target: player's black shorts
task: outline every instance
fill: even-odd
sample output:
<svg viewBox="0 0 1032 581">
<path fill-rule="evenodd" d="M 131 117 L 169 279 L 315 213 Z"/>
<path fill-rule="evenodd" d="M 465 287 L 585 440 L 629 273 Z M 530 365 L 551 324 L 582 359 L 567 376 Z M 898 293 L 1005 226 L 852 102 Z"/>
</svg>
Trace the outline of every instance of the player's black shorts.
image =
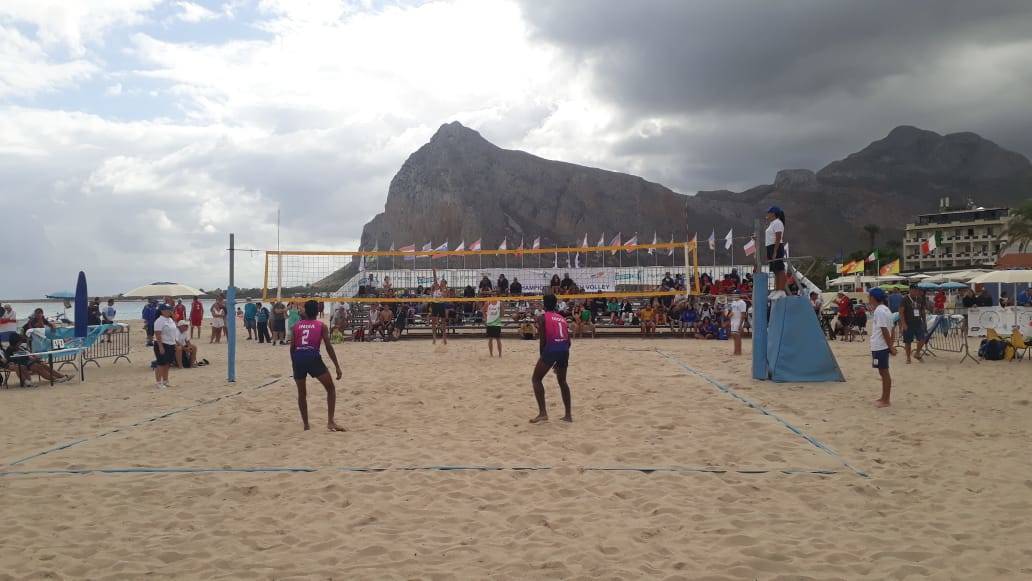
<svg viewBox="0 0 1032 581">
<path fill-rule="evenodd" d="M 766 252 L 769 265 L 770 271 L 775 273 L 780 272 L 784 272 L 786 271 L 784 259 L 784 244 L 778 245 L 777 256 L 774 256 L 774 251 L 775 245 L 770 245 L 766 246 Z"/>
<path fill-rule="evenodd" d="M 435 317 L 446 317 L 446 307 L 444 303 L 430 303 L 431 315 Z"/>
<path fill-rule="evenodd" d="M 558 370 L 567 368 L 569 363 L 569 351 L 562 351 L 564 352 L 550 353 L 545 353 L 541 354 L 541 360 L 545 362 L 549 367 Z"/>
<path fill-rule="evenodd" d="M 500 338 L 501 334 L 502 326 L 486 326 L 486 333 L 488 338 Z"/>
<path fill-rule="evenodd" d="M 176 349 L 175 345 L 164 345 L 164 353 L 160 352 L 158 343 L 154 344 L 153 349 L 156 361 L 158 366 L 163 366 L 172 365 L 175 361 L 175 353 Z"/>
<path fill-rule="evenodd" d="M 305 379 L 306 375 L 313 378 L 317 378 L 329 372 L 319 353 L 315 351 L 296 351 L 292 357 L 293 376 L 295 380 Z"/>
</svg>

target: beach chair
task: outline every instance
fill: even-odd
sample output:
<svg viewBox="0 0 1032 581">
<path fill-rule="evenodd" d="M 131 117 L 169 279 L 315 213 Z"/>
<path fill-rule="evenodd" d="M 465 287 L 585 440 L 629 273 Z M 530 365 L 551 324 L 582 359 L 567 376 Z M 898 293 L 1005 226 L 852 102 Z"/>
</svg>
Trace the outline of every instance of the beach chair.
<svg viewBox="0 0 1032 581">
<path fill-rule="evenodd" d="M 1025 343 L 1024 337 L 1019 329 L 1014 329 L 1010 338 L 1010 345 L 1013 347 L 1015 355 L 1014 359 L 1021 361 L 1027 353 L 1029 345 Z"/>
</svg>

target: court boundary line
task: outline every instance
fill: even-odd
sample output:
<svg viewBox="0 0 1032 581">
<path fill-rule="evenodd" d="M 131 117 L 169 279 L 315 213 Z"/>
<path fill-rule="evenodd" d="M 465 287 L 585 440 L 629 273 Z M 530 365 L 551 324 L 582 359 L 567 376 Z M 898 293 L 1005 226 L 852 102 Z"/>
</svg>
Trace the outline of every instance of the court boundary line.
<svg viewBox="0 0 1032 581">
<path fill-rule="evenodd" d="M 689 366 L 673 355 L 655 348 L 656 353 L 675 363 L 689 373 L 706 381 L 719 391 L 741 402 L 764 415 L 772 418 L 798 436 L 802 438 L 819 450 L 830 456 L 850 471 L 863 478 L 867 479 L 871 477 L 867 472 L 852 465 L 834 449 L 816 438 L 806 433 L 777 414 L 758 403 L 738 393 L 734 390 L 706 374 Z"/>
<path fill-rule="evenodd" d="M 374 474 L 393 472 L 397 473 L 430 472 L 444 473 L 455 472 L 548 472 L 564 468 L 571 468 L 583 472 L 639 473 L 647 475 L 655 473 L 688 474 L 731 474 L 752 475 L 775 474 L 814 476 L 832 476 L 845 473 L 837 470 L 784 467 L 760 468 L 730 468 L 711 466 L 585 466 L 515 465 L 511 466 L 489 465 L 410 465 L 393 467 L 179 467 L 114 467 L 92 468 L 38 469 L 0 471 L 0 477 L 39 476 L 129 475 L 247 473 L 286 473 L 290 474 L 322 472 L 326 473 L 351 474 L 361 473 Z"/>
<path fill-rule="evenodd" d="M 245 389 L 198 402 L 187 406 L 171 410 L 155 416 L 149 417 L 127 425 L 113 428 L 91 437 L 85 437 L 63 443 L 41 451 L 4 464 L 4 467 L 16 466 L 46 455 L 52 453 L 68 449 L 84 443 L 98 439 L 148 423 L 167 418 L 177 414 L 215 403 L 227 399 L 239 396 L 245 393 L 259 390 L 279 382 L 284 378 L 280 377 L 271 379 L 254 387 Z"/>
</svg>

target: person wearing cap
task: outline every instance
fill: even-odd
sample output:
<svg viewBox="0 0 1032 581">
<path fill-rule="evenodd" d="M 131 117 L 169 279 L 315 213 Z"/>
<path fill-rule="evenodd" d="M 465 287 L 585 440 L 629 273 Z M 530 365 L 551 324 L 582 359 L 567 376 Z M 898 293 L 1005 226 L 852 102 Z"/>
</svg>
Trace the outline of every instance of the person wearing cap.
<svg viewBox="0 0 1032 581">
<path fill-rule="evenodd" d="M 916 339 L 917 349 L 913 357 L 922 362 L 922 352 L 924 348 L 926 335 L 926 321 L 928 306 L 924 291 L 915 284 L 911 284 L 908 294 L 900 305 L 900 324 L 902 332 L 907 365 L 911 363 L 912 353 L 912 344 Z"/>
<path fill-rule="evenodd" d="M 154 352 L 156 360 L 155 375 L 157 388 L 162 389 L 171 386 L 168 381 L 170 367 L 175 360 L 178 331 L 171 317 L 174 309 L 172 304 L 163 303 L 158 308 L 159 316 L 154 323 Z"/>
<path fill-rule="evenodd" d="M 787 281 L 786 268 L 784 258 L 785 214 L 779 207 L 773 206 L 767 210 L 766 218 L 768 223 L 765 233 L 765 242 L 768 265 L 775 278 L 775 292 L 772 298 L 778 298 L 785 295 L 785 290 Z"/>
<path fill-rule="evenodd" d="M 889 370 L 889 355 L 896 355 L 896 350 L 893 344 L 892 330 L 894 325 L 892 314 L 886 305 L 887 296 L 884 290 L 879 288 L 873 288 L 868 291 L 869 297 L 869 304 L 873 311 L 873 322 L 870 337 L 870 346 L 872 354 L 872 367 L 878 369 L 882 384 L 882 393 L 881 398 L 875 401 L 875 406 L 881 408 L 889 406 L 892 382 Z"/>
<path fill-rule="evenodd" d="M 153 346 L 154 328 L 155 322 L 159 315 L 157 307 L 157 301 L 153 298 L 149 298 L 146 305 L 143 308 L 141 316 L 145 324 L 145 330 L 147 338 L 146 346 Z"/>
<path fill-rule="evenodd" d="M 202 364 L 202 361 L 198 359 L 197 353 L 198 349 L 196 344 L 192 343 L 189 329 L 190 325 L 190 321 L 184 319 L 177 322 L 177 333 L 175 351 L 175 365 L 179 368 L 184 368 L 196 367 Z"/>
</svg>

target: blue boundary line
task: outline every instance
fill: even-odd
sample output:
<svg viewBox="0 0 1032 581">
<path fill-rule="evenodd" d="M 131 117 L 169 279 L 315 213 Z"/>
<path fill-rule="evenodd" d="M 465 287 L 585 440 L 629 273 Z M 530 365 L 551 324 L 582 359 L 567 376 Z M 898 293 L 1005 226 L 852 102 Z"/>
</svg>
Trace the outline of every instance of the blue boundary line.
<svg viewBox="0 0 1032 581">
<path fill-rule="evenodd" d="M 15 466 L 45 455 L 70 448 L 89 441 L 105 437 L 115 433 L 172 416 L 187 411 L 241 395 L 246 392 L 259 390 L 278 382 L 283 378 L 276 378 L 251 388 L 201 401 L 185 407 L 179 408 L 123 426 L 106 431 L 91 437 L 82 438 L 64 443 L 16 460 L 8 463 L 4 466 Z"/>
<path fill-rule="evenodd" d="M 340 473 L 426 472 L 548 472 L 557 468 L 549 465 L 536 466 L 519 465 L 515 466 L 453 465 L 411 465 L 399 467 L 341 467 L 329 468 L 301 467 L 118 467 L 96 468 L 40 469 L 17 470 L 0 472 L 0 477 L 76 475 L 106 474 L 111 475 L 140 474 L 202 474 L 225 473 L 312 473 L 326 471 Z M 636 472 L 648 475 L 654 473 L 693 474 L 741 474 L 746 475 L 773 474 L 829 476 L 839 474 L 837 470 L 792 468 L 738 468 L 663 466 L 586 466 L 573 468 L 588 472 Z"/>
<path fill-rule="evenodd" d="M 686 371 L 706 381 L 720 391 L 738 400 L 747 406 L 763 414 L 772 418 L 800 437 L 804 439 L 817 448 L 837 460 L 844 467 L 864 478 L 870 478 L 869 474 L 864 471 L 853 466 L 833 449 L 800 429 L 778 415 L 759 404 L 739 394 L 732 389 L 700 371 L 694 369 L 668 353 L 656 349 L 656 352 L 681 367 Z"/>
</svg>

